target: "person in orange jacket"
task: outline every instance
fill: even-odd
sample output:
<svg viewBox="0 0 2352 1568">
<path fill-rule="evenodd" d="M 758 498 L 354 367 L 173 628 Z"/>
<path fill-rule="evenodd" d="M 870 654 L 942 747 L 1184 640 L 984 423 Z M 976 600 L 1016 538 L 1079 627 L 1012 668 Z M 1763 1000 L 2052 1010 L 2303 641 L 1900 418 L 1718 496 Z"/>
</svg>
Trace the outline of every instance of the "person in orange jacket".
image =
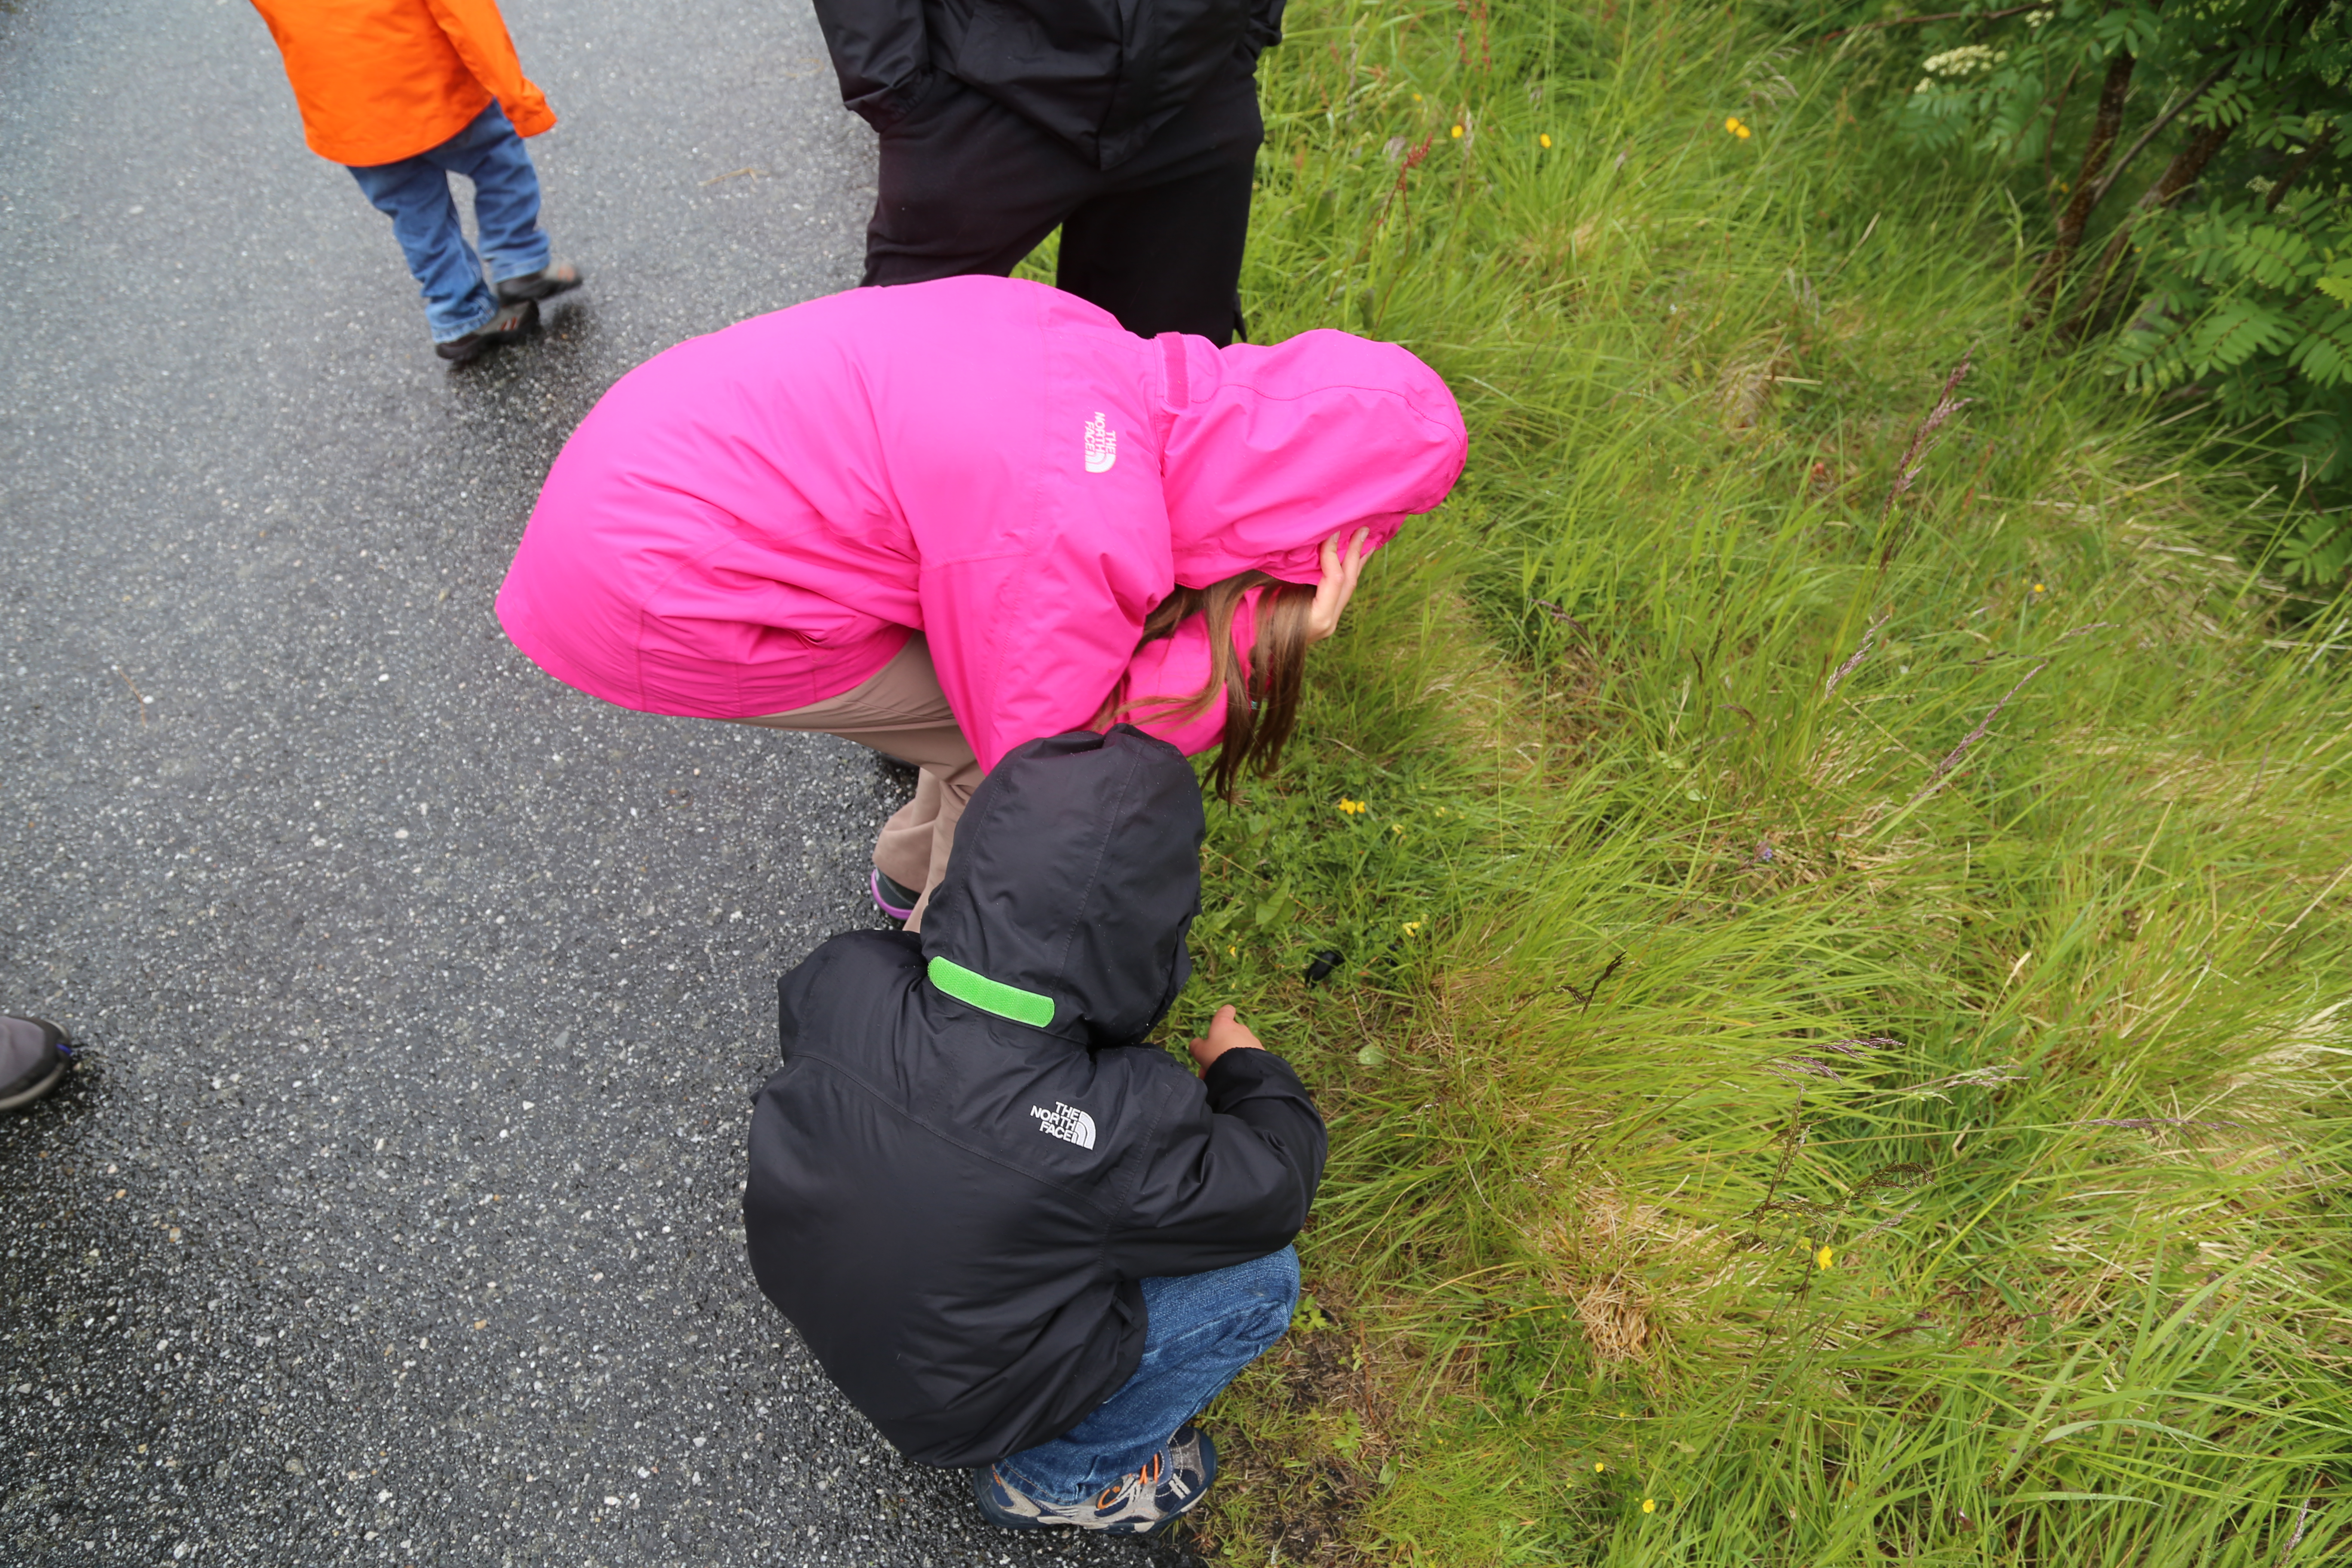
<svg viewBox="0 0 2352 1568">
<path fill-rule="evenodd" d="M 551 260 L 551 244 L 538 222 L 541 197 L 536 170 L 520 141 L 557 123 L 542 92 L 525 77 L 495 0 L 253 0 L 281 51 L 312 152 L 348 167 L 368 199 L 387 216 L 423 294 L 437 354 L 459 363 L 536 329 L 539 301 L 580 285 L 578 268 Z M 481 256 L 465 238 L 446 179 L 454 172 L 473 183 Z"/>
</svg>

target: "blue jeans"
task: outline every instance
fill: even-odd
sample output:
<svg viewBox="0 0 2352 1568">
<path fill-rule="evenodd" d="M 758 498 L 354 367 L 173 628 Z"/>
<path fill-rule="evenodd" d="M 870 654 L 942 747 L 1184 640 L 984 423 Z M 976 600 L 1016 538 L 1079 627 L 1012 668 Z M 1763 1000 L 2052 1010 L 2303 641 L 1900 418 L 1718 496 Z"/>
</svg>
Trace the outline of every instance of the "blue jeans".
<svg viewBox="0 0 2352 1568">
<path fill-rule="evenodd" d="M 1195 1275 L 1141 1279 L 1148 1329 L 1141 1360 L 1129 1380 L 1068 1433 L 1000 1460 L 994 1468 L 1032 1500 L 1061 1505 L 1076 1504 L 1142 1468 L 1175 1432 L 1286 1332 L 1300 1292 L 1296 1250 L 1289 1247 L 1251 1262 Z"/>
<path fill-rule="evenodd" d="M 351 167 L 350 171 L 371 203 L 392 218 L 396 237 L 424 296 L 431 334 L 436 342 L 460 338 L 487 323 L 499 310 L 479 260 L 463 232 L 446 175 L 457 173 L 472 182 L 482 254 L 488 259 L 492 279 L 501 280 L 539 271 L 550 263 L 551 242 L 537 224 L 541 195 L 530 154 L 495 100 L 458 134 L 423 153 L 388 164 Z"/>
</svg>

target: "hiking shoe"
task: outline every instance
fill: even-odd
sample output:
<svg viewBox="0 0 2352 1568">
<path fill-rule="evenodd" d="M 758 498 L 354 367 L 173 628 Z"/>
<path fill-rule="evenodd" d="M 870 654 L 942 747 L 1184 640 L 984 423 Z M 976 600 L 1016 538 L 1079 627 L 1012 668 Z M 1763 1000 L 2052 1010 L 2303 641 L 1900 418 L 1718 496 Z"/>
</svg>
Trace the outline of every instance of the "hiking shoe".
<svg viewBox="0 0 2352 1568">
<path fill-rule="evenodd" d="M 492 347 L 520 340 L 537 329 L 540 319 L 536 302 L 526 300 L 503 305 L 487 323 L 458 338 L 435 343 L 436 353 L 451 363 L 464 363 L 474 360 Z"/>
<path fill-rule="evenodd" d="M 554 263 L 535 272 L 499 280 L 493 287 L 501 304 L 541 300 L 580 287 L 584 280 L 579 269 L 570 263 Z"/>
<path fill-rule="evenodd" d="M 74 1058 L 70 1042 L 63 1031 L 43 1019 L 0 1015 L 0 1110 L 15 1110 L 28 1105 L 50 1092 L 62 1079 Z"/>
<path fill-rule="evenodd" d="M 873 870 L 870 886 L 874 901 L 881 911 L 891 918 L 903 921 L 910 918 L 915 905 L 919 900 L 920 893 L 908 889 L 877 869 Z"/>
<path fill-rule="evenodd" d="M 1030 1499 L 992 1466 L 972 1471 L 974 1493 L 982 1512 L 992 1523 L 1008 1528 L 1031 1529 L 1064 1525 L 1111 1534 L 1156 1534 L 1199 1504 L 1213 1479 L 1216 1467 L 1213 1447 L 1205 1434 L 1188 1423 L 1143 1468 L 1090 1499 L 1073 1505 L 1056 1505 Z"/>
</svg>

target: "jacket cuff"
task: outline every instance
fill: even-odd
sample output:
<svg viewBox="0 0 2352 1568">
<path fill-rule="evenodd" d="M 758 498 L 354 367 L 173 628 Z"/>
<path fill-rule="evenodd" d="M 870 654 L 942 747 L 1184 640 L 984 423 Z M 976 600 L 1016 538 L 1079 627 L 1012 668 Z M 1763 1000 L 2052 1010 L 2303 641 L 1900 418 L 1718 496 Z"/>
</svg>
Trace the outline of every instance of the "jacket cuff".
<svg viewBox="0 0 2352 1568">
<path fill-rule="evenodd" d="M 1265 49 L 1275 47 L 1282 41 L 1284 15 L 1286 7 L 1286 0 L 1257 0 L 1252 5 L 1245 24 L 1244 40 L 1244 48 L 1253 61 Z"/>
<path fill-rule="evenodd" d="M 501 100 L 500 106 L 520 137 L 531 137 L 552 128 L 557 122 L 557 118 L 541 92 L 532 85 L 526 84 L 524 90 L 510 100 Z"/>
<path fill-rule="evenodd" d="M 877 132 L 896 129 L 911 116 L 918 106 L 931 94 L 942 73 L 934 68 L 923 70 L 894 85 L 854 98 L 845 98 L 845 105 L 867 121 Z"/>
<path fill-rule="evenodd" d="M 1272 1082 L 1311 1100 L 1295 1069 L 1284 1058 L 1265 1048 L 1236 1047 L 1221 1054 L 1205 1073 L 1202 1080 L 1213 1110 L 1222 1112 L 1229 1103 L 1247 1097 L 1251 1091 Z"/>
</svg>

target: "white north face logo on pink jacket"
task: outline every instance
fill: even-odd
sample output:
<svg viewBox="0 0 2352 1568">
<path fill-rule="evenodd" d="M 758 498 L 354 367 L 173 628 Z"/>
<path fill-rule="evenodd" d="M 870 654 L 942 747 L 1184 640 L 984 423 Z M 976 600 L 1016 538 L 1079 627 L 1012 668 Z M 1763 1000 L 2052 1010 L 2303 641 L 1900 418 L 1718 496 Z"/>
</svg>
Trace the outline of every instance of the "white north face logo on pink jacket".
<svg viewBox="0 0 2352 1568">
<path fill-rule="evenodd" d="M 1096 1142 L 1096 1128 L 1090 1115 L 1080 1110 L 1058 1101 L 1051 1112 L 1034 1105 L 1030 1113 L 1040 1121 L 1042 1131 L 1087 1149 L 1093 1149 Z"/>
<path fill-rule="evenodd" d="M 1115 465 L 1117 454 L 1116 432 L 1108 427 L 1105 415 L 1098 411 L 1084 426 L 1084 459 L 1086 471 L 1092 473 L 1106 472 Z"/>
</svg>

